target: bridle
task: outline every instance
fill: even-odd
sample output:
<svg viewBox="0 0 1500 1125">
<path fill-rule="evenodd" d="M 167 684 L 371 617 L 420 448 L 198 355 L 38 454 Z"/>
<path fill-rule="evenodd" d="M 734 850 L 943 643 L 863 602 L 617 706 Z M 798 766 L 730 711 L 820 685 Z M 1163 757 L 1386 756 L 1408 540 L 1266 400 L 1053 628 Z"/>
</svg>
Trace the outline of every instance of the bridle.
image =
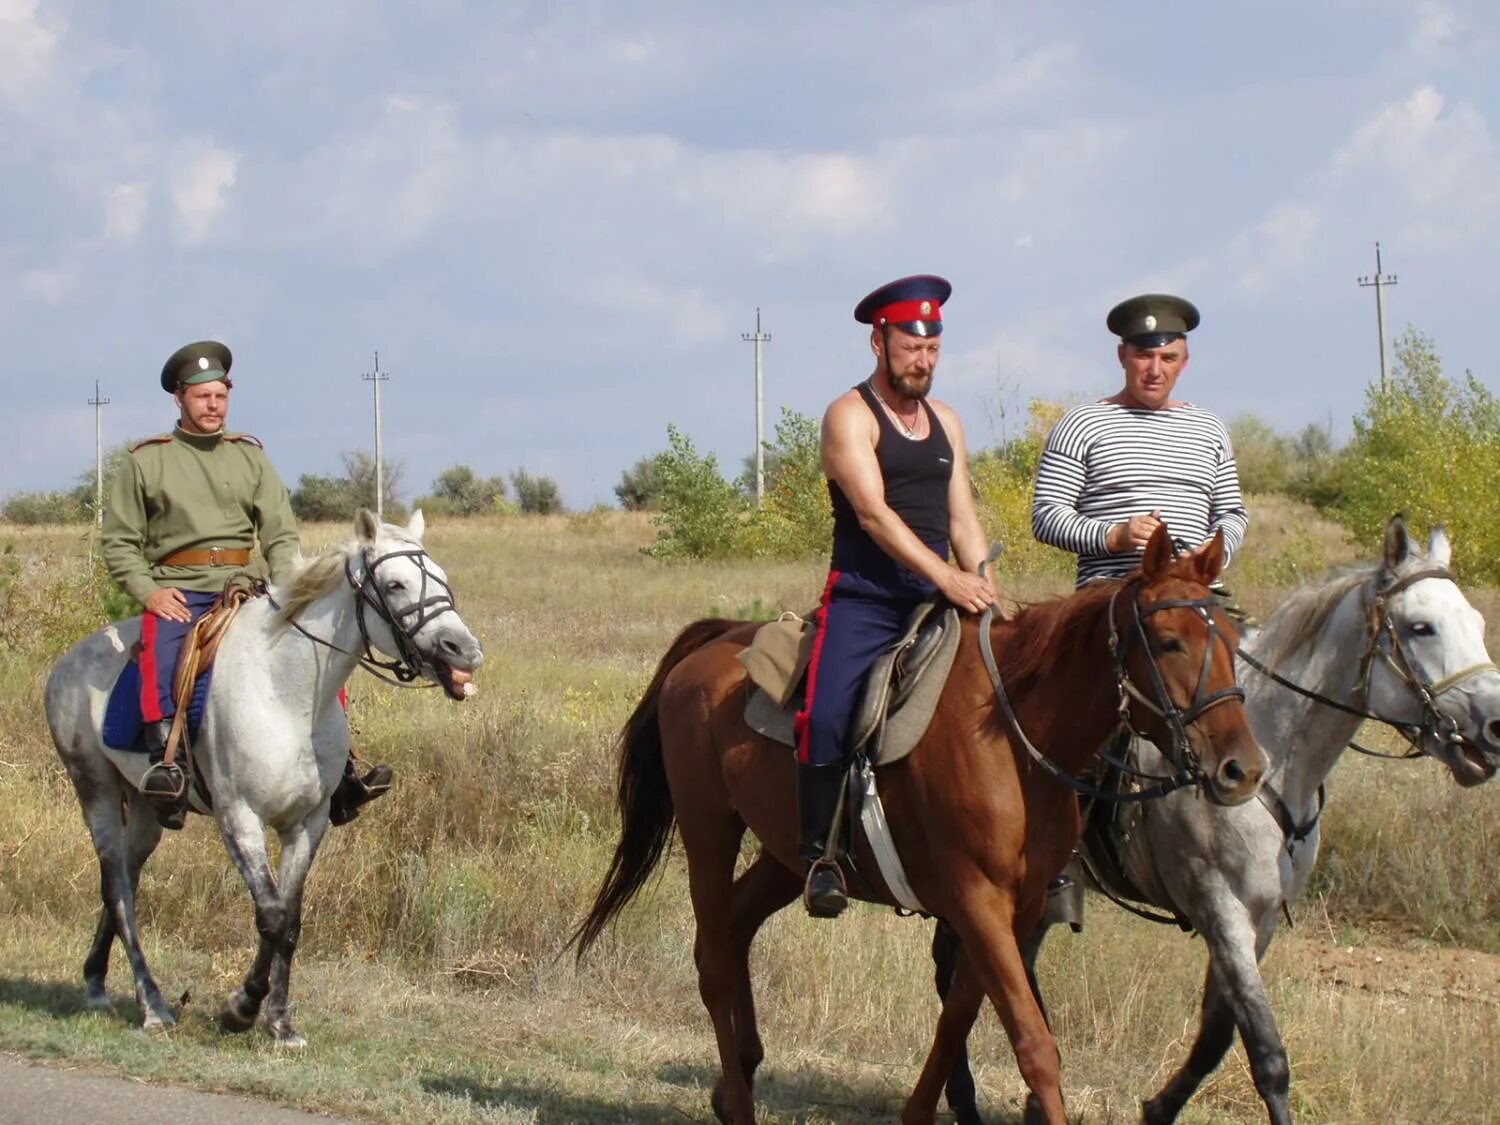
<svg viewBox="0 0 1500 1125">
<path fill-rule="evenodd" d="M 353 552 L 345 561 L 345 577 L 355 595 L 357 623 L 364 653 L 353 651 L 311 633 L 296 620 L 290 622 L 297 631 L 315 643 L 356 658 L 361 666 L 382 681 L 404 687 L 432 687 L 436 684 L 412 684 L 430 662 L 417 645 L 415 638 L 427 624 L 445 612 L 457 609 L 449 583 L 426 566 L 429 556 L 425 550 L 417 547 L 391 551 L 372 558 L 367 548 L 357 554 L 364 564 L 362 572 L 355 574 Z M 417 600 L 399 610 L 392 608 L 377 577 L 377 569 L 389 559 L 411 557 L 422 576 Z M 388 627 L 398 652 L 395 660 L 380 660 L 371 641 L 366 614 L 368 608 Z M 279 609 L 273 597 L 270 604 Z M 429 583 L 435 592 L 429 595 Z"/>
<path fill-rule="evenodd" d="M 1187 786 L 1200 786 L 1209 779 L 1192 747 L 1187 729 L 1211 709 L 1232 700 L 1243 701 L 1245 692 L 1237 685 L 1210 692 L 1209 679 L 1215 646 L 1221 642 L 1233 656 L 1235 649 L 1216 617 L 1223 609 L 1216 597 L 1169 599 L 1141 607 L 1141 581 L 1123 583 L 1111 595 L 1109 603 L 1109 645 L 1119 697 L 1117 729 L 1140 735 L 1131 718 L 1132 703 L 1139 704 L 1166 723 L 1173 740 L 1168 759 L 1175 772 L 1171 777 L 1144 774 L 1102 748 L 1098 753 L 1110 766 L 1156 784 L 1148 789 L 1114 793 L 1069 774 L 1036 748 L 1023 731 L 1006 692 L 994 656 L 990 632 L 994 608 L 987 608 L 979 621 L 981 653 L 999 705 L 1010 726 L 1033 760 L 1052 776 L 1086 797 L 1116 803 L 1132 803 L 1156 798 Z M 1155 613 L 1178 609 L 1192 609 L 1208 624 L 1208 639 L 1193 699 L 1181 709 L 1172 699 L 1145 630 L 1145 619 Z M 1136 643 L 1142 647 L 1155 699 L 1139 689 L 1126 666 L 1131 649 Z M 1118 626 L 1116 606 L 1122 591 L 1131 589 L 1131 619 L 1123 634 Z"/>
<path fill-rule="evenodd" d="M 1373 757 L 1407 759 L 1424 756 L 1427 741 L 1453 745 L 1465 742 L 1456 721 L 1436 706 L 1441 696 L 1474 676 L 1498 669 L 1492 661 L 1476 663 L 1438 681 L 1427 682 L 1414 673 L 1389 614 L 1388 600 L 1427 578 L 1457 582 L 1446 566 L 1431 566 L 1395 578 L 1383 567 L 1377 576 L 1368 603 L 1362 598 L 1364 615 L 1369 626 L 1368 638 L 1360 659 L 1359 685 L 1355 697 L 1368 700 L 1374 664 L 1378 658 L 1417 699 L 1423 715 L 1419 722 L 1391 719 L 1359 706 L 1341 702 L 1286 679 L 1241 649 L 1238 654 L 1246 664 L 1280 685 L 1325 706 L 1365 719 L 1379 722 L 1397 731 L 1410 744 L 1407 752 L 1394 755 L 1374 751 L 1350 741 L 1350 748 Z"/>
</svg>

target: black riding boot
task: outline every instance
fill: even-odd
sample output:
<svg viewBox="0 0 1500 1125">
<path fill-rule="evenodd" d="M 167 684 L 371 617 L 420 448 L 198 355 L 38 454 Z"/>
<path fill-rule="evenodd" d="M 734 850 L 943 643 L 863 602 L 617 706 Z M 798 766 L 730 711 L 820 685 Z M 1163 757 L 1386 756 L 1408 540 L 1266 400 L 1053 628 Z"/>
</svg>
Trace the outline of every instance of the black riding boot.
<svg viewBox="0 0 1500 1125">
<path fill-rule="evenodd" d="M 169 764 L 165 762 L 165 752 L 173 721 L 171 717 L 144 723 L 144 733 L 150 764 L 140 780 L 140 791 L 153 807 L 159 824 L 165 829 L 178 830 L 184 826 L 187 812 L 187 776 L 176 761 Z"/>
<path fill-rule="evenodd" d="M 335 826 L 345 824 L 357 817 L 361 806 L 384 795 L 391 787 L 393 776 L 392 770 L 388 765 L 380 764 L 372 767 L 363 778 L 358 775 L 352 754 L 346 761 L 343 775 L 330 800 L 330 823 Z"/>
<path fill-rule="evenodd" d="M 804 904 L 810 916 L 824 918 L 837 917 L 848 904 L 847 889 L 838 864 L 825 858 L 829 833 L 842 798 L 847 771 L 844 765 L 813 766 L 799 763 L 797 771 L 797 796 L 799 820 L 799 855 L 809 866 L 804 892 Z"/>
</svg>

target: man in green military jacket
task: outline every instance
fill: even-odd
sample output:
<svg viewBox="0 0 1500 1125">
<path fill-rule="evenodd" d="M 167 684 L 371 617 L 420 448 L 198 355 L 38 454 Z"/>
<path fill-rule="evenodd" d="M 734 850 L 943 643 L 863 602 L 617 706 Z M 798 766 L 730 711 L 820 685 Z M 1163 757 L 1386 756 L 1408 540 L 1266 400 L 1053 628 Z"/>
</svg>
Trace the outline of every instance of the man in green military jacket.
<svg viewBox="0 0 1500 1125">
<path fill-rule="evenodd" d="M 173 432 L 134 445 L 115 477 L 103 521 L 102 552 L 111 576 L 144 607 L 141 640 L 141 703 L 150 764 L 140 785 L 164 827 L 180 828 L 184 822 L 187 798 L 185 774 L 178 764 L 163 761 L 175 710 L 172 688 L 177 659 L 192 622 L 205 613 L 230 578 L 247 570 L 253 548 L 258 542 L 265 568 L 255 576 L 280 581 L 288 577 L 300 545 L 288 492 L 256 437 L 226 431 L 232 357 L 228 347 L 215 341 L 202 341 L 179 348 L 162 368 L 161 385 L 176 401 L 181 415 Z M 354 818 L 360 806 L 388 790 L 392 771 L 382 764 L 360 779 L 350 759 L 329 811 L 335 824 Z"/>
</svg>

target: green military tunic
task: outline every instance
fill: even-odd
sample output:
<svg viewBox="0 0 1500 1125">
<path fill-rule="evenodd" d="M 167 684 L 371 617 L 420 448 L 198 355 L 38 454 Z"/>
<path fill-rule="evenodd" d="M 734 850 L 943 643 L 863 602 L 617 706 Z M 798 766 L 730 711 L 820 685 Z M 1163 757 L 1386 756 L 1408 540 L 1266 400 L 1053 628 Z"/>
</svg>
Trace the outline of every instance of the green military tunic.
<svg viewBox="0 0 1500 1125">
<path fill-rule="evenodd" d="M 165 587 L 216 593 L 232 575 L 247 568 L 228 566 L 163 567 L 159 561 L 179 551 L 213 548 L 250 549 L 258 542 L 265 568 L 255 567 L 250 572 L 279 581 L 286 578 L 299 549 L 298 531 L 287 490 L 256 437 L 239 433 L 194 434 L 179 428 L 134 446 L 116 474 L 103 520 L 102 550 L 110 575 L 136 600 L 143 603 L 155 590 Z"/>
</svg>

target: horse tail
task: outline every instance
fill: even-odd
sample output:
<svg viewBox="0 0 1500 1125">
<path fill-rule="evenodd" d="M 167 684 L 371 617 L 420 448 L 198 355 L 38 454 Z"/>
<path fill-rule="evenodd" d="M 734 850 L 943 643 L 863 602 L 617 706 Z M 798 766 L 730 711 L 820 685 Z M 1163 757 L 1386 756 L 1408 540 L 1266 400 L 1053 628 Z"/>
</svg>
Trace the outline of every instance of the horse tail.
<svg viewBox="0 0 1500 1125">
<path fill-rule="evenodd" d="M 621 835 L 608 870 L 590 912 L 569 940 L 568 946 L 576 946 L 576 958 L 580 962 L 608 924 L 641 889 L 666 852 L 676 819 L 664 766 L 658 708 L 661 689 L 667 676 L 682 660 L 743 622 L 709 617 L 690 624 L 677 636 L 660 662 L 647 690 L 623 727 L 620 737 L 616 802 L 622 822 Z"/>
</svg>

